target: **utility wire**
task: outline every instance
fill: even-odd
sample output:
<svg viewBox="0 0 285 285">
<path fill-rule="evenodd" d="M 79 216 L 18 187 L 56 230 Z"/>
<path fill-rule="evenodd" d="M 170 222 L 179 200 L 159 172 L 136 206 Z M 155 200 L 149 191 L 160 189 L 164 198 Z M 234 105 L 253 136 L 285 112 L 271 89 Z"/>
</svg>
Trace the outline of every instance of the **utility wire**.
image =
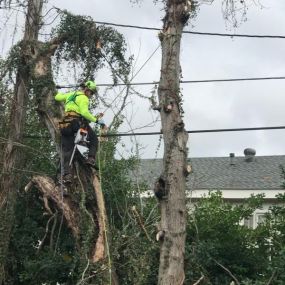
<svg viewBox="0 0 285 285">
<path fill-rule="evenodd" d="M 193 130 L 185 131 L 188 133 L 207 133 L 228 132 L 236 132 L 249 131 L 270 130 L 274 130 L 285 129 L 285 126 L 273 126 L 271 127 L 262 127 L 242 128 L 237 128 L 217 129 L 211 129 Z M 141 132 L 137 133 L 126 133 L 106 134 L 100 136 L 103 137 L 114 137 L 133 136 L 144 136 L 155 135 L 159 135 L 164 134 L 161 132 Z M 44 136 L 40 136 L 26 135 L 23 137 L 28 138 L 45 139 L 50 137 Z"/>
<path fill-rule="evenodd" d="M 213 36 L 232 37 L 238 37 L 257 38 L 262 38 L 281 39 L 285 39 L 285 36 L 281 35 L 260 35 L 240 34 L 221 33 L 217 33 L 201 32 L 190 31 L 182 31 L 183 34 L 191 34 L 198 35 Z M 106 22 L 98 21 L 94 21 L 94 23 L 99 24 L 111 26 L 140 29 L 147 30 L 162 31 L 162 29 L 160 28 L 148 27 L 144 26 L 132 25 L 121 24 Z M 62 13 L 64 13 L 64 11 L 57 7 L 53 7 L 57 10 Z"/>
<path fill-rule="evenodd" d="M 217 129 L 199 130 L 195 130 L 185 131 L 188 133 L 205 133 L 224 132 L 243 131 L 249 131 L 264 130 L 268 130 L 285 129 L 285 126 L 277 126 L 273 127 L 264 127 L 244 128 L 239 128 L 221 129 Z M 127 136 L 146 135 L 160 135 L 164 133 L 160 132 L 146 132 L 144 133 L 133 133 L 129 134 L 129 133 L 110 134 L 102 135 L 102 137 L 104 136 L 109 137 L 118 136 L 122 137 L 123 136 Z"/>
<path fill-rule="evenodd" d="M 284 80 L 285 76 L 282 76 L 278 77 L 263 77 L 243 78 L 239 78 L 219 79 L 215 79 L 195 80 L 181 80 L 180 83 L 183 84 L 203 83 L 220 82 L 228 82 L 247 81 L 251 81 L 272 80 Z M 152 85 L 159 84 L 159 81 L 156 81 L 152 82 L 138 82 L 118 83 L 115 85 L 112 83 L 107 83 L 97 84 L 98 87 L 117 86 L 125 86 L 130 85 L 135 86 L 148 85 Z M 61 85 L 57 87 L 59 88 L 72 88 L 81 86 L 77 84 L 75 85 Z"/>
<path fill-rule="evenodd" d="M 191 34 L 198 35 L 213 36 L 232 37 L 239 37 L 258 38 L 264 38 L 285 39 L 285 36 L 281 35 L 260 35 L 240 34 L 221 33 L 217 33 L 201 32 L 190 31 L 182 31 L 183 34 Z M 94 21 L 95 23 L 105 25 L 121 27 L 148 30 L 162 31 L 162 29 L 158 28 L 149 27 L 133 25 L 129 25 L 119 24 L 107 22 Z"/>
</svg>

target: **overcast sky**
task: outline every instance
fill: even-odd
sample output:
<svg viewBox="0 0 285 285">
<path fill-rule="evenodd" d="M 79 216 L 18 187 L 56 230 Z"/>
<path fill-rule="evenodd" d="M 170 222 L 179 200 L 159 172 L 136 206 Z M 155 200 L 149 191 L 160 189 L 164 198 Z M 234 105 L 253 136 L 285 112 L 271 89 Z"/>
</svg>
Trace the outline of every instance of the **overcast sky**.
<svg viewBox="0 0 285 285">
<path fill-rule="evenodd" d="M 184 121 L 188 130 L 271 126 L 278 126 L 285 125 L 285 80 L 255 81 L 212 83 L 186 84 L 181 85 L 183 94 L 185 115 Z M 221 79 L 229 78 L 285 76 L 285 39 L 230 38 L 184 34 L 182 39 L 181 62 L 183 80 Z M 211 5 L 202 5 L 196 19 L 184 29 L 193 31 L 206 32 L 271 35 L 285 35 L 285 0 L 259 0 L 264 7 L 257 6 L 249 0 L 250 5 L 247 14 L 247 21 L 234 28 L 223 19 L 221 1 L 216 1 Z M 285 130 L 268 131 L 232 132 L 223 133 L 190 134 L 188 144 L 190 157 L 215 156 L 227 156 L 232 152 L 238 155 L 243 155 L 244 148 L 250 147 L 256 149 L 257 155 L 284 155 L 285 139 Z M 83 0 L 78 1 L 62 0 L 49 1 L 48 8 L 53 5 L 81 15 L 89 15 L 96 21 L 100 21 L 161 28 L 162 24 L 161 19 L 164 14 L 161 5 L 154 5 L 152 0 L 145 0 L 139 4 L 133 4 L 127 0 Z M 156 31 L 142 30 L 123 28 L 117 28 L 125 37 L 128 47 L 128 54 L 133 54 L 136 60 L 135 73 L 159 45 Z M 125 114 L 131 125 L 125 123 L 120 131 L 125 132 L 133 128 L 137 132 L 151 132 L 160 130 L 160 121 L 152 127 L 137 129 L 150 123 L 159 115 L 149 109 L 148 102 L 136 96 L 132 96 Z M 139 143 L 141 157 L 146 158 L 162 157 L 163 153 L 162 146 L 156 154 L 159 143 L 159 136 L 140 136 L 132 139 L 123 138 L 117 151 L 125 158 L 136 150 L 135 142 Z M 160 74 L 161 53 L 160 48 L 132 82 L 150 82 L 159 80 Z M 103 72 L 98 74 L 97 83 L 104 83 L 111 82 L 110 73 Z M 152 85 L 136 89 L 145 95 L 150 96 Z M 111 120 L 112 112 L 107 111 L 105 118 L 106 123 Z"/>
</svg>

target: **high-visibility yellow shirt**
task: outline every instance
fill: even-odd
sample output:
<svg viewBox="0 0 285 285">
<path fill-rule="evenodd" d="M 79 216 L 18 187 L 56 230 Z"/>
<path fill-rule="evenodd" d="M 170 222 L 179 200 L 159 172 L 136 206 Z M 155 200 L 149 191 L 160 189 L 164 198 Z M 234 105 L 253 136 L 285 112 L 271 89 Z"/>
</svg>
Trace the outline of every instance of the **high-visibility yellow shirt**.
<svg viewBox="0 0 285 285">
<path fill-rule="evenodd" d="M 77 113 L 89 121 L 94 122 L 96 122 L 98 119 L 89 112 L 89 98 L 81 91 L 72 91 L 74 92 L 62 93 L 58 92 L 55 96 L 55 100 L 58 101 L 64 101 L 65 105 L 65 112 L 70 112 L 72 111 Z M 74 95 L 77 95 L 74 101 L 70 100 Z"/>
</svg>

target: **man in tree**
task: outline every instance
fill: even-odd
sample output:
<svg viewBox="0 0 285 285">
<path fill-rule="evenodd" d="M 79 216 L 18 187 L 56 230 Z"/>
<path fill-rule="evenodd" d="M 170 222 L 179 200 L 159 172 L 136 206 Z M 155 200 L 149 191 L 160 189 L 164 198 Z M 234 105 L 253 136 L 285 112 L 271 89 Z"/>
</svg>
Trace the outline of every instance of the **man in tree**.
<svg viewBox="0 0 285 285">
<path fill-rule="evenodd" d="M 79 128 L 83 126 L 87 128 L 89 140 L 89 150 L 88 157 L 86 164 L 91 166 L 95 166 L 95 159 L 96 153 L 98 146 L 98 140 L 97 136 L 90 126 L 88 122 L 95 122 L 101 125 L 101 127 L 106 126 L 101 118 L 104 115 L 101 113 L 95 116 L 92 115 L 89 110 L 89 99 L 96 91 L 96 83 L 90 80 L 81 85 L 81 90 L 66 93 L 62 93 L 58 92 L 55 96 L 55 101 L 63 101 L 65 104 L 65 113 L 63 121 L 60 124 L 62 144 L 63 158 L 64 171 L 64 175 L 63 179 L 64 183 L 72 183 L 72 176 L 70 172 L 70 168 L 69 164 L 73 152 L 75 135 L 79 129 Z"/>
</svg>

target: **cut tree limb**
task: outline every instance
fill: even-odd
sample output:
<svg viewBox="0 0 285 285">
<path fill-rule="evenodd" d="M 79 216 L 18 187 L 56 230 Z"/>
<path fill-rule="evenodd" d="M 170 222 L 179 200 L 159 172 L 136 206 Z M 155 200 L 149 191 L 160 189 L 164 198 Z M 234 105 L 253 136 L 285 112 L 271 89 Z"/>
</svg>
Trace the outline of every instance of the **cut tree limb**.
<svg viewBox="0 0 285 285">
<path fill-rule="evenodd" d="M 28 185 L 31 186 L 31 184 L 30 183 L 33 183 L 42 193 L 45 197 L 50 199 L 56 204 L 57 208 L 61 210 L 62 211 L 67 223 L 73 234 L 76 239 L 78 239 L 80 230 L 79 231 L 78 222 L 76 217 L 76 213 L 74 205 L 69 198 L 63 198 L 61 194 L 61 190 L 60 187 L 56 186 L 54 182 L 50 177 L 44 176 L 34 176 L 29 184 L 24 188 L 29 189 Z"/>
</svg>

